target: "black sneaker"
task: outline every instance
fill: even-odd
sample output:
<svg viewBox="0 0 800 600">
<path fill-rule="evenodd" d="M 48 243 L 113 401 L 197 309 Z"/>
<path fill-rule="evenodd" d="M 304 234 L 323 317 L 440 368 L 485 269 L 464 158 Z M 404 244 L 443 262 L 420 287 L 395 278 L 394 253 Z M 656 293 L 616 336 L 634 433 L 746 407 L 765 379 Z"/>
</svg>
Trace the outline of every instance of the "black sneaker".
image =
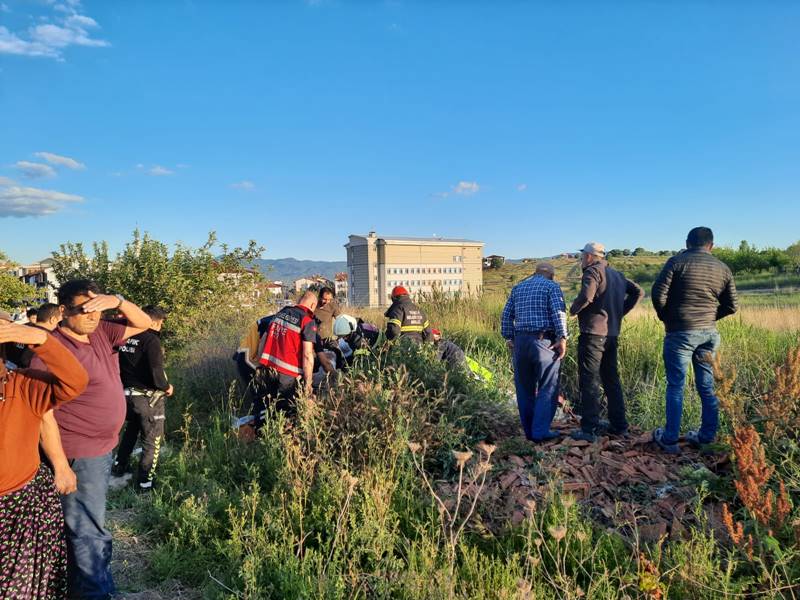
<svg viewBox="0 0 800 600">
<path fill-rule="evenodd" d="M 121 477 L 131 472 L 130 468 L 127 466 L 123 466 L 116 462 L 112 467 L 111 472 L 112 477 Z"/>
<path fill-rule="evenodd" d="M 630 436 L 629 429 L 627 426 L 623 428 L 617 428 L 613 426 L 609 426 L 605 432 L 610 436 L 621 437 L 626 438 Z"/>
<path fill-rule="evenodd" d="M 154 485 L 152 481 L 147 482 L 143 482 L 138 483 L 135 487 L 137 494 L 144 495 L 148 495 L 153 492 Z"/>
<path fill-rule="evenodd" d="M 581 430 L 577 430 L 570 433 L 570 438 L 581 441 L 586 441 L 594 444 L 597 440 L 597 436 L 593 433 Z"/>
</svg>

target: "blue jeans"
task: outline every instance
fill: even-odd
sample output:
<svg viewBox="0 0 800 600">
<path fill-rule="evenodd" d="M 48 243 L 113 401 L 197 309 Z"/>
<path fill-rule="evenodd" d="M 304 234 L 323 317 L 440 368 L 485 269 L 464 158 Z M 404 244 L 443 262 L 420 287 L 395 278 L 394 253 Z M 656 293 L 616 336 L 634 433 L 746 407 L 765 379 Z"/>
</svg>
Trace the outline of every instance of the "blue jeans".
<svg viewBox="0 0 800 600">
<path fill-rule="evenodd" d="M 514 367 L 514 376 L 518 407 L 522 426 L 528 439 L 541 439 L 547 434 L 556 411 L 559 388 L 559 377 L 561 361 L 550 347 L 553 342 L 547 339 L 537 339 L 536 335 L 517 332 L 515 336 L 513 357 Z"/>
<path fill-rule="evenodd" d="M 662 440 L 667 443 L 676 443 L 680 435 L 685 381 L 690 361 L 694 371 L 696 388 L 701 400 L 701 426 L 699 430 L 699 439 L 703 444 L 714 441 L 719 423 L 718 400 L 714 392 L 713 368 L 710 362 L 720 343 L 720 335 L 715 329 L 672 332 L 666 334 L 663 351 L 667 382 L 666 397 L 666 424 Z"/>
<path fill-rule="evenodd" d="M 62 506 L 65 518 L 68 558 L 69 598 L 91 599 L 108 598 L 116 592 L 110 569 L 112 546 L 112 537 L 105 527 L 106 499 L 113 456 L 109 453 L 98 457 L 71 459 L 71 466 L 77 477 L 77 491 L 61 497 Z"/>
</svg>

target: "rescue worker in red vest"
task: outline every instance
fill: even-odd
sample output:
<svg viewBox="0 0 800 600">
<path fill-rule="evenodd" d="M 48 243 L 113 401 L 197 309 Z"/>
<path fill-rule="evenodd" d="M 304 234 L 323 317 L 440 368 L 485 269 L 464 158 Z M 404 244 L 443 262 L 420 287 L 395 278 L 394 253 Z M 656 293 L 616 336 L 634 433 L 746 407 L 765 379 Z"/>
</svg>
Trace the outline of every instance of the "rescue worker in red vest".
<svg viewBox="0 0 800 600">
<path fill-rule="evenodd" d="M 265 394 L 256 398 L 253 407 L 254 426 L 257 430 L 263 423 L 266 411 L 265 400 L 274 402 L 275 407 L 290 416 L 296 414 L 295 396 L 302 381 L 302 390 L 307 396 L 311 396 L 312 390 L 315 356 L 315 346 L 318 336 L 318 326 L 314 316 L 314 311 L 317 305 L 317 295 L 309 291 L 304 294 L 297 305 L 283 308 L 274 317 L 267 332 L 256 378 L 260 378 Z"/>
<path fill-rule="evenodd" d="M 431 341 L 432 337 L 428 319 L 425 314 L 411 299 L 407 290 L 402 286 L 395 286 L 391 292 L 392 304 L 384 315 L 387 319 L 386 338 L 390 341 L 400 337 L 407 337 L 416 342 Z"/>
</svg>

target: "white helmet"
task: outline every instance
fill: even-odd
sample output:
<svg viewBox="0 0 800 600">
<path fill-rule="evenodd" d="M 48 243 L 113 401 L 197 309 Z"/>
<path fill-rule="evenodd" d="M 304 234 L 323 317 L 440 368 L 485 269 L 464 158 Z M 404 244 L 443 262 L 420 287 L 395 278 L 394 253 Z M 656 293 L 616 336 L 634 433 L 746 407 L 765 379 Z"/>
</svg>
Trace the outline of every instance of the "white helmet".
<svg viewBox="0 0 800 600">
<path fill-rule="evenodd" d="M 334 335 L 341 337 L 348 336 L 356 330 L 358 325 L 357 321 L 353 316 L 342 314 L 337 316 L 334 322 L 333 331 Z"/>
</svg>

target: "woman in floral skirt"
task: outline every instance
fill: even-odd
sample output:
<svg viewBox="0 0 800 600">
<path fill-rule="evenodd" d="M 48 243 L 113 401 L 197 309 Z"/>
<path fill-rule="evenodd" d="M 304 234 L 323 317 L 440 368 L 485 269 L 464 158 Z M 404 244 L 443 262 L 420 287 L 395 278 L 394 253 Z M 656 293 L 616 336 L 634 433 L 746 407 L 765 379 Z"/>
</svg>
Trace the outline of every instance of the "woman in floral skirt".
<svg viewBox="0 0 800 600">
<path fill-rule="evenodd" d="M 42 415 L 50 409 L 74 398 L 83 392 L 89 380 L 86 371 L 69 351 L 43 329 L 11 323 L 7 314 L 0 312 L 0 600 L 59 599 L 66 597 L 66 551 L 63 515 L 50 470 L 40 464 L 38 448 L 39 432 Z M 27 344 L 44 362 L 49 371 L 22 370 L 8 371 L 5 364 L 5 347 L 7 343 Z"/>
</svg>

